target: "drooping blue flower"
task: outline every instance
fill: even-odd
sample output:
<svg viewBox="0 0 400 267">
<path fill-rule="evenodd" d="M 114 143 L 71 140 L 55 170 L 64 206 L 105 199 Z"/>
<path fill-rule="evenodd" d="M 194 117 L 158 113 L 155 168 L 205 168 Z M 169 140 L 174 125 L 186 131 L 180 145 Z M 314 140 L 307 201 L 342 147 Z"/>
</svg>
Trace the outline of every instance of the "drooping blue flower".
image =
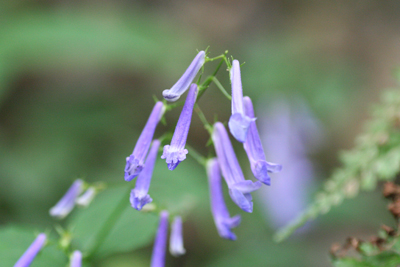
<svg viewBox="0 0 400 267">
<path fill-rule="evenodd" d="M 182 76 L 171 88 L 172 89 L 167 89 L 163 91 L 163 97 L 168 101 L 174 102 L 174 101 L 178 100 L 183 93 L 187 90 L 200 69 L 203 65 L 205 61 L 205 56 L 206 56 L 204 51 L 200 51 L 196 56 L 190 65 Z"/>
<path fill-rule="evenodd" d="M 238 60 L 233 60 L 232 65 L 230 72 L 231 83 L 232 91 L 232 99 L 231 103 L 232 107 L 232 114 L 229 120 L 228 125 L 231 133 L 235 138 L 237 140 L 242 143 L 246 141 L 247 133 L 251 122 L 255 120 L 255 118 L 250 118 L 245 114 L 243 102 L 243 95 L 241 79 L 240 70 L 240 65 Z"/>
<path fill-rule="evenodd" d="M 82 263 L 82 254 L 79 250 L 75 250 L 72 254 L 70 258 L 70 267 L 81 267 Z"/>
<path fill-rule="evenodd" d="M 131 190 L 130 198 L 130 202 L 133 208 L 140 211 L 143 207 L 145 205 L 152 202 L 152 199 L 148 193 L 152 176 L 153 171 L 157 156 L 158 150 L 160 145 L 160 141 L 156 139 L 153 142 L 149 153 L 146 160 L 146 165 L 143 171 L 139 175 L 136 182 L 135 188 Z"/>
<path fill-rule="evenodd" d="M 143 130 L 136 144 L 132 154 L 126 158 L 125 177 L 125 181 L 130 181 L 136 177 L 140 173 L 144 167 L 144 160 L 150 147 L 151 142 L 157 125 L 161 118 L 164 113 L 165 109 L 163 103 L 159 101 L 155 105 Z"/>
<path fill-rule="evenodd" d="M 26 267 L 30 266 L 30 265 L 36 256 L 38 254 L 45 244 L 47 239 L 46 234 L 42 233 L 37 236 L 37 237 L 34 241 L 30 246 L 20 258 L 14 266 L 15 267 Z"/>
<path fill-rule="evenodd" d="M 55 206 L 51 208 L 49 212 L 51 216 L 61 219 L 68 215 L 71 212 L 75 205 L 75 202 L 81 192 L 82 192 L 83 188 L 83 181 L 79 179 L 74 181 L 74 182 L 65 194 Z"/>
<path fill-rule="evenodd" d="M 236 235 L 230 230 L 235 227 L 236 227 L 240 224 L 241 220 L 240 214 L 231 218 L 230 216 L 224 200 L 223 195 L 219 165 L 217 160 L 218 159 L 214 158 L 207 161 L 207 172 L 209 183 L 210 196 L 211 208 L 214 219 L 215 224 L 219 234 L 223 238 L 232 240 L 236 240 Z"/>
<path fill-rule="evenodd" d="M 174 170 L 178 165 L 182 161 L 186 158 L 188 151 L 185 147 L 186 141 L 190 126 L 193 109 L 196 100 L 198 89 L 196 84 L 191 84 L 185 103 L 181 113 L 173 135 L 170 145 L 164 146 L 163 153 L 161 157 L 162 159 L 166 159 L 166 162 L 168 165 L 169 170 Z"/>
<path fill-rule="evenodd" d="M 231 199 L 244 211 L 251 213 L 253 209 L 252 197 L 250 192 L 254 191 L 261 187 L 262 184 L 258 181 L 254 182 L 245 179 L 235 154 L 227 132 L 222 123 L 218 122 L 214 124 L 214 128 L 212 137 L 218 160 L 222 173 L 228 186 Z"/>
<path fill-rule="evenodd" d="M 269 162 L 267 162 L 255 121 L 250 123 L 246 140 L 243 145 L 249 159 L 251 168 L 253 174 L 258 180 L 267 185 L 270 185 L 270 178 L 268 172 L 276 173 L 282 171 L 282 165 Z M 251 99 L 247 96 L 243 98 L 245 113 L 249 118 L 255 118 L 254 113 L 253 105 Z"/>
<path fill-rule="evenodd" d="M 171 232 L 169 246 L 170 253 L 174 256 L 177 257 L 185 254 L 186 252 L 183 245 L 182 223 L 182 220 L 180 216 L 175 216 L 174 220 L 171 226 Z"/>
<path fill-rule="evenodd" d="M 96 189 L 93 187 L 89 187 L 84 193 L 75 200 L 75 203 L 80 206 L 86 207 L 91 203 L 94 198 L 96 194 Z"/>
<path fill-rule="evenodd" d="M 160 214 L 160 220 L 155 240 L 153 248 L 153 251 L 151 261 L 151 267 L 164 267 L 165 265 L 166 248 L 167 244 L 168 226 L 168 219 L 169 215 L 167 211 L 163 210 Z"/>
</svg>

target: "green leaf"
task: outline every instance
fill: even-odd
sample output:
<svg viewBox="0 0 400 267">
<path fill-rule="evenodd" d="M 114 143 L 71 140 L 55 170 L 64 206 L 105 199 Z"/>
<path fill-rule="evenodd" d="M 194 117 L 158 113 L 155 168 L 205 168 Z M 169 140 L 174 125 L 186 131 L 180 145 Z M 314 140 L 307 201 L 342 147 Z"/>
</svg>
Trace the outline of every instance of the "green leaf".
<svg viewBox="0 0 400 267">
<path fill-rule="evenodd" d="M 11 225 L 0 229 L 0 258 L 1 266 L 13 266 L 23 254 L 35 239 L 38 232 L 33 229 L 20 227 Z M 50 242 L 48 243 L 36 257 L 30 267 L 44 267 L 65 266 L 68 260 L 65 254 L 59 250 L 58 250 L 56 246 Z"/>
<path fill-rule="evenodd" d="M 375 267 L 375 266 L 356 259 L 350 258 L 343 258 L 341 259 L 333 260 L 333 266 L 338 267 Z"/>
</svg>

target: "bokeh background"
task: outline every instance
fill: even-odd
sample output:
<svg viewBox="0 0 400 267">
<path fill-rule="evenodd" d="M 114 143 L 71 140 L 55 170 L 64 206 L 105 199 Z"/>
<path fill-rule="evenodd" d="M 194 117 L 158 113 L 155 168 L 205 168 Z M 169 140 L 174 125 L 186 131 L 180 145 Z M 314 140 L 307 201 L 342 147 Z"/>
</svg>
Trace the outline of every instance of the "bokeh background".
<svg viewBox="0 0 400 267">
<path fill-rule="evenodd" d="M 126 1 L 5 0 L 0 3 L 0 226 L 13 224 L 38 230 L 53 229 L 53 224 L 68 225 L 50 218 L 48 211 L 76 178 L 83 178 L 90 182 L 103 181 L 113 184 L 122 181 L 125 159 L 131 152 L 153 106 L 153 94 L 161 99 L 161 92 L 175 83 L 198 51 L 208 46 L 211 58 L 229 50 L 229 54 L 243 62 L 242 79 L 245 94 L 253 98 L 258 111 L 257 117 L 261 120 L 268 107 L 278 98 L 301 98 L 317 121 L 324 137 L 317 147 L 308 154 L 314 170 L 312 180 L 307 180 L 306 195 L 310 201 L 314 192 L 338 165 L 338 151 L 352 147 L 354 138 L 361 131 L 363 121 L 368 118 L 371 104 L 378 101 L 380 92 L 396 85 L 395 70 L 400 61 L 400 2 L 371 0 L 353 1 L 263 1 L 259 0 L 233 1 L 222 0 Z M 379 192 L 364 193 L 336 208 L 287 241 L 279 244 L 272 242 L 272 236 L 276 226 L 263 197 L 255 196 L 254 214 L 244 214 L 226 198 L 231 214 L 242 214 L 242 223 L 235 231 L 239 240 L 232 242 L 218 238 L 209 207 L 206 173 L 193 159 L 189 158 L 173 172 L 168 171 L 161 160 L 157 164 L 150 193 L 156 202 L 179 207 L 188 203 L 194 207 L 187 212 L 184 227 L 186 255 L 180 258 L 167 257 L 168 266 L 329 266 L 329 247 L 334 242 L 343 242 L 348 235 L 366 238 L 375 233 L 381 223 L 394 224 L 385 209 L 386 203 Z M 152 237 L 134 250 L 117 253 L 95 262 L 93 266 L 149 266 Z M 215 112 L 223 122 L 229 119 L 230 104 L 213 84 L 199 102 L 207 118 L 212 122 Z M 205 145 L 209 137 L 195 114 L 187 143 L 205 155 L 209 149 Z M 174 127 L 179 113 L 178 109 L 167 115 L 167 126 L 158 127 L 156 136 L 160 136 L 163 130 Z M 234 144 L 245 173 L 251 177 L 247 159 L 240 145 Z M 223 69 L 217 76 L 229 90 L 229 75 Z M 284 177 L 283 173 L 272 175 L 272 191 L 274 181 Z M 282 191 L 281 202 L 293 198 Z M 207 68 L 211 72 L 215 63 L 208 63 Z M 156 231 L 153 223 L 148 231 Z M 85 210 L 77 210 L 73 216 Z M 93 225 L 98 224 L 93 216 Z"/>
</svg>

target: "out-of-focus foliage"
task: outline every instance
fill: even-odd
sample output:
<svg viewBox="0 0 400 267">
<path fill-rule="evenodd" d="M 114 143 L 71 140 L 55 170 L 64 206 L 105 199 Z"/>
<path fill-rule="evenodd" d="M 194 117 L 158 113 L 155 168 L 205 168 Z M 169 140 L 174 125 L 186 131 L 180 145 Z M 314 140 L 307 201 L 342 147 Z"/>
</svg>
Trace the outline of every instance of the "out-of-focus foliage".
<svg viewBox="0 0 400 267">
<path fill-rule="evenodd" d="M 280 241 L 286 238 L 298 228 L 309 220 L 314 219 L 321 214 L 327 213 L 333 206 L 341 204 L 344 198 L 355 197 L 361 189 L 369 191 L 376 188 L 378 181 L 384 181 L 393 180 L 399 172 L 400 168 L 400 89 L 395 89 L 384 93 L 381 104 L 375 108 L 374 113 L 363 134 L 358 137 L 356 141 L 356 146 L 352 151 L 346 152 L 341 155 L 341 160 L 344 166 L 334 172 L 332 176 L 325 184 L 322 192 L 318 193 L 315 200 L 305 212 L 291 223 L 276 234 L 275 239 Z"/>
</svg>

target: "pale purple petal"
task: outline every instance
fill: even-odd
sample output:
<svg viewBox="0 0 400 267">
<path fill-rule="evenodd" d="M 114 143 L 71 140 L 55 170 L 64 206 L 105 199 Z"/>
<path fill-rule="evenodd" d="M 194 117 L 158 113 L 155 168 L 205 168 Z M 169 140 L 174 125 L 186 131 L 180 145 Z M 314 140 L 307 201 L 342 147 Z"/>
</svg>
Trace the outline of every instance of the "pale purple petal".
<svg viewBox="0 0 400 267">
<path fill-rule="evenodd" d="M 70 267 L 81 267 L 82 263 L 82 254 L 79 250 L 75 250 L 72 254 L 70 260 Z"/>
<path fill-rule="evenodd" d="M 71 212 L 75 205 L 75 202 L 77 198 L 82 191 L 83 189 L 83 181 L 79 179 L 75 181 L 74 182 L 65 194 L 55 206 L 51 208 L 49 212 L 51 216 L 61 219 L 68 215 Z"/>
<path fill-rule="evenodd" d="M 148 156 L 146 160 L 146 165 L 143 171 L 139 175 L 136 182 L 135 188 L 131 191 L 130 200 L 132 207 L 138 210 L 142 210 L 143 206 L 151 202 L 152 202 L 152 198 L 148 194 L 149 189 L 152 177 L 152 175 L 157 156 L 158 151 L 160 144 L 160 140 L 154 140 L 152 145 Z"/>
<path fill-rule="evenodd" d="M 200 51 L 196 56 L 188 68 L 182 76 L 171 88 L 172 89 L 167 89 L 163 91 L 163 97 L 168 101 L 169 101 L 173 102 L 179 99 L 182 94 L 187 90 L 200 69 L 203 65 L 205 61 L 205 56 L 206 56 L 204 51 Z"/>
<path fill-rule="evenodd" d="M 177 257 L 185 254 L 186 252 L 183 245 L 182 220 L 180 216 L 176 216 L 173 222 L 171 227 L 171 231 L 169 247 L 170 252 L 173 256 Z"/>
<path fill-rule="evenodd" d="M 245 180 L 244 176 L 237 159 L 228 135 L 225 128 L 222 123 L 218 122 L 214 124 L 214 129 L 212 137 L 218 160 L 222 173 L 228 185 L 230 195 L 233 201 L 243 210 L 247 212 L 252 212 L 253 206 L 252 200 L 250 192 L 257 190 L 261 185 L 260 181 L 254 182 L 249 180 Z M 246 190 L 243 190 L 243 184 L 246 184 Z"/>
<path fill-rule="evenodd" d="M 168 219 L 169 215 L 167 211 L 163 210 L 160 214 L 160 220 L 155 240 L 153 248 L 153 251 L 151 261 L 151 267 L 164 267 L 165 265 L 166 248 L 167 244 L 168 226 Z"/>
<path fill-rule="evenodd" d="M 242 143 L 246 141 L 248 129 L 251 123 L 256 118 L 251 118 L 246 116 L 243 103 L 243 95 L 241 79 L 240 70 L 240 65 L 238 60 L 234 60 L 232 63 L 232 67 L 230 73 L 231 78 L 232 94 L 232 114 L 229 120 L 228 125 L 231 133 L 235 138 L 237 140 Z"/>
<path fill-rule="evenodd" d="M 14 266 L 15 267 L 26 267 L 30 266 L 30 265 L 36 256 L 40 251 L 43 247 L 46 242 L 47 236 L 46 238 L 46 234 L 42 233 L 37 236 L 37 237 L 34 241 L 21 257 Z"/>
<path fill-rule="evenodd" d="M 207 163 L 207 172 L 209 183 L 210 196 L 211 208 L 215 224 L 218 231 L 219 235 L 223 238 L 231 240 L 236 240 L 236 235 L 230 230 L 235 227 L 236 227 L 240 224 L 241 218 L 239 214 L 231 218 L 230 216 L 223 197 L 219 164 L 217 158 L 212 158 Z"/>
<path fill-rule="evenodd" d="M 96 194 L 96 191 L 94 187 L 89 187 L 84 193 L 75 200 L 75 203 L 80 206 L 86 207 L 91 203 L 94 198 Z"/>
<path fill-rule="evenodd" d="M 247 138 L 243 145 L 249 159 L 251 168 L 253 174 L 258 180 L 267 185 L 270 185 L 270 178 L 267 172 L 278 172 L 282 170 L 282 165 L 269 162 L 266 161 L 266 159 L 255 121 L 252 121 L 250 125 L 247 136 Z M 245 110 L 245 114 L 251 118 L 255 118 L 254 113 L 252 102 L 250 98 L 246 96 L 243 99 Z"/>
<path fill-rule="evenodd" d="M 173 135 L 170 145 L 164 146 L 163 153 L 161 157 L 162 159 L 166 159 L 166 164 L 167 162 L 169 170 L 174 170 L 182 160 L 186 159 L 186 155 L 188 152 L 185 146 L 190 126 L 193 109 L 196 100 L 198 89 L 196 84 L 192 84 L 186 99 L 186 101 L 181 113 Z"/>
<path fill-rule="evenodd" d="M 140 173 L 144 167 L 144 161 L 150 146 L 156 127 L 162 116 L 164 114 L 165 108 L 162 102 L 158 101 L 155 105 L 145 126 L 136 144 L 132 154 L 126 158 L 125 177 L 125 181 L 130 181 L 136 177 Z"/>
</svg>

